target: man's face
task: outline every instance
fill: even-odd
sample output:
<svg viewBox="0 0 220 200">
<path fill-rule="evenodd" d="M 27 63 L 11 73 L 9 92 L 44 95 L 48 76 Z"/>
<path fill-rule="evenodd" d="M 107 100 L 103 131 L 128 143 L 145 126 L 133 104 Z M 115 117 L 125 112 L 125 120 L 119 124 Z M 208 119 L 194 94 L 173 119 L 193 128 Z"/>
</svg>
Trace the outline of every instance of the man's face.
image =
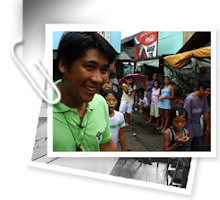
<svg viewBox="0 0 220 200">
<path fill-rule="evenodd" d="M 206 89 L 200 88 L 200 90 L 202 94 L 202 96 L 206 96 L 210 95 L 211 91 L 211 89 L 209 88 Z"/>
<path fill-rule="evenodd" d="M 98 49 L 88 49 L 83 56 L 74 61 L 71 66 L 69 70 L 66 65 L 62 64 L 59 66 L 60 70 L 63 74 L 63 85 L 66 91 L 64 94 L 63 99 L 67 98 L 75 103 L 81 103 L 88 102 L 92 100 L 94 96 L 108 79 L 108 72 L 109 64 L 108 57 Z"/>
</svg>

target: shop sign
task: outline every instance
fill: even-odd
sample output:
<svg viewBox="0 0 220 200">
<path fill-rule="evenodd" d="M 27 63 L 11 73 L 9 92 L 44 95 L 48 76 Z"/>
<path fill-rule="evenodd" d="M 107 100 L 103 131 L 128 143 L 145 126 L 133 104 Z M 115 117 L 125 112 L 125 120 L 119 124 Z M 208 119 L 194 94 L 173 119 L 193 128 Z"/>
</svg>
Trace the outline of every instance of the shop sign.
<svg viewBox="0 0 220 200">
<path fill-rule="evenodd" d="M 134 55 L 135 59 L 150 58 L 158 57 L 157 56 L 157 50 L 158 36 L 158 32 L 154 32 L 146 31 L 148 32 L 143 32 L 134 37 Z"/>
</svg>

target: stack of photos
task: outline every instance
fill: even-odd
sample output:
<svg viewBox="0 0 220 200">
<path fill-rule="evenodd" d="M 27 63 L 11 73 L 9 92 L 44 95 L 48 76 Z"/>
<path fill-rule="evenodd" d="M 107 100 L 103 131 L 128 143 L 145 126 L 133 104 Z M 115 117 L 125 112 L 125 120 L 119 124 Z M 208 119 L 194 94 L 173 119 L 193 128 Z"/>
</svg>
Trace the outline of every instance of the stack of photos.
<svg viewBox="0 0 220 200">
<path fill-rule="evenodd" d="M 135 31 L 127 37 L 123 37 L 124 31 L 85 31 L 79 26 L 68 26 L 46 24 L 46 65 L 50 66 L 54 84 L 58 88 L 58 92 L 51 90 L 49 84 L 47 88 L 48 95 L 56 99 L 61 96 L 58 102 L 51 105 L 44 101 L 42 103 L 31 161 L 31 165 L 91 177 L 167 191 L 190 194 L 192 189 L 194 173 L 196 166 L 196 157 L 211 156 L 215 153 L 212 141 L 215 137 L 211 132 L 211 108 L 213 104 L 211 97 L 211 31 Z M 98 26 L 96 30 L 102 30 Z"/>
</svg>

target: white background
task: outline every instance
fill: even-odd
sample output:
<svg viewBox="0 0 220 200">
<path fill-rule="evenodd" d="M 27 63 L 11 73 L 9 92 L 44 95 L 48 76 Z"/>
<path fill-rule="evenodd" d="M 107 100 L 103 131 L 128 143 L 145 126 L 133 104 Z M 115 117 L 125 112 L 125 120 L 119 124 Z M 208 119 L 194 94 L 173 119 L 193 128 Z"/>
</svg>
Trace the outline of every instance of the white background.
<svg viewBox="0 0 220 200">
<path fill-rule="evenodd" d="M 0 180 L 1 186 L 0 199 L 44 200 L 45 199 L 95 199 L 99 198 L 110 199 L 161 199 L 165 200 L 180 199 L 206 199 L 218 196 L 220 174 L 219 143 L 217 134 L 217 158 L 199 158 L 198 161 L 192 195 L 188 196 L 149 189 L 107 181 L 102 181 L 90 178 L 83 177 L 27 167 L 26 161 L 31 152 L 29 141 L 35 135 L 37 122 L 41 101 L 34 91 L 29 85 L 13 62 L 9 53 L 9 47 L 17 38 L 22 37 L 22 1 L 9 0 L 1 4 L 1 43 L 0 47 L 1 69 L 1 74 L 0 123 L 0 132 L 1 136 L 0 145 Z M 220 5 L 215 1 L 188 0 L 182 1 L 144 1 L 137 0 L 133 1 L 113 1 L 107 4 L 101 2 L 99 7 L 93 7 L 91 14 L 101 17 L 105 16 L 110 21 L 112 18 L 119 23 L 133 26 L 135 22 L 137 27 L 143 23 L 151 24 L 151 27 L 159 24 L 168 30 L 173 27 L 185 30 L 187 29 L 192 30 L 199 28 L 216 28 L 217 34 L 217 42 L 218 44 L 219 30 L 218 16 Z M 217 48 L 217 71 L 219 75 L 219 70 L 218 45 Z M 98 6 L 101 1 L 97 1 L 96 6 Z M 217 107 L 217 114 L 220 108 Z M 97 13 L 95 9 L 100 10 Z M 217 78 L 217 86 L 219 82 Z"/>
</svg>

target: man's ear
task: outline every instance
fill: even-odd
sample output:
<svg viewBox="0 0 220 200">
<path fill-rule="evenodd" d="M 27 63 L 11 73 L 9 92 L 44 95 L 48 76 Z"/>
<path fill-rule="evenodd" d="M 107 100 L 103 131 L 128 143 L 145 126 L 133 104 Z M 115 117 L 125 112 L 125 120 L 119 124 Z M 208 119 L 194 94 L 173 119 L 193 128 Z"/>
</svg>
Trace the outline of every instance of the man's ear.
<svg viewBox="0 0 220 200">
<path fill-rule="evenodd" d="M 61 73 L 62 73 L 66 72 L 67 68 L 65 61 L 62 59 L 61 59 L 58 64 L 59 69 Z"/>
</svg>

